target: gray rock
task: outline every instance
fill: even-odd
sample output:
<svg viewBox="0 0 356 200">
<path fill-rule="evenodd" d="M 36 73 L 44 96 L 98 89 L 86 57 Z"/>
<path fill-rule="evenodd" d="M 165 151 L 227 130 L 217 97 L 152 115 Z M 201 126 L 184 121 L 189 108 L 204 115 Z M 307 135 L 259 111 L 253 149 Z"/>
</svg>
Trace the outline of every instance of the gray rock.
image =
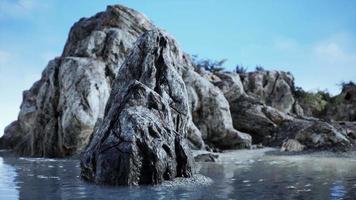
<svg viewBox="0 0 356 200">
<path fill-rule="evenodd" d="M 281 149 L 281 151 L 295 152 L 299 152 L 304 150 L 305 146 L 301 144 L 300 143 L 298 140 L 293 139 L 289 139 L 284 142 L 283 143 Z"/>
<path fill-rule="evenodd" d="M 295 139 L 297 140 L 308 149 L 325 149 L 346 150 L 350 148 L 352 144 L 352 142 L 345 131 L 337 128 L 328 123 L 315 118 L 308 118 L 286 113 L 265 104 L 263 100 L 255 95 L 249 95 L 242 92 L 239 79 L 234 75 L 234 79 L 230 78 L 232 74 L 224 76 L 219 76 L 222 83 L 216 83 L 216 85 L 220 87 L 229 102 L 234 127 L 238 130 L 248 133 L 252 136 L 254 143 L 261 143 L 266 146 L 273 146 L 280 147 L 286 138 Z M 234 89 L 229 90 L 223 88 L 227 85 Z"/>
<path fill-rule="evenodd" d="M 116 76 L 120 66 L 138 37 L 155 26 L 143 15 L 131 9 L 121 6 L 108 6 L 107 10 L 89 18 L 83 18 L 72 27 L 65 47 L 62 56 L 51 61 L 43 72 L 41 79 L 34 84 L 30 90 L 24 92 L 20 113 L 17 120 L 6 128 L 3 140 L 5 147 L 12 148 L 20 154 L 33 156 L 60 157 L 71 155 L 83 149 L 86 144 L 96 122 L 98 118 L 103 118 L 104 109 L 111 90 L 111 83 Z"/>
<path fill-rule="evenodd" d="M 255 96 L 267 105 L 275 108 L 283 112 L 288 113 L 293 112 L 293 106 L 295 103 L 295 99 L 293 95 L 294 85 L 294 78 L 289 72 L 277 71 L 257 71 L 253 72 L 240 74 L 244 88 L 247 94 Z"/>
<path fill-rule="evenodd" d="M 193 172 L 193 159 L 189 148 L 186 143 L 186 136 L 189 122 L 191 119 L 188 101 L 188 94 L 182 76 L 184 71 L 189 70 L 183 54 L 179 49 L 175 41 L 165 33 L 156 29 L 144 34 L 138 41 L 123 65 L 120 69 L 107 105 L 104 119 L 99 125 L 81 158 L 81 177 L 99 184 L 125 185 L 157 184 L 167 180 L 171 180 L 177 177 L 191 177 Z"/>
<path fill-rule="evenodd" d="M 332 121 L 333 125 L 337 127 L 339 126 L 340 128 L 344 130 L 351 139 L 356 140 L 356 122 L 345 121 L 341 121 L 335 122 L 337 121 Z"/>
<path fill-rule="evenodd" d="M 233 126 L 231 116 L 229 103 L 222 92 L 206 79 L 201 76 L 193 70 L 188 70 L 183 76 L 184 82 L 186 83 L 189 97 L 189 101 L 194 123 L 200 131 L 203 139 L 208 145 L 222 149 L 226 149 L 249 148 L 251 144 L 252 139 L 250 135 L 236 130 Z"/>
<path fill-rule="evenodd" d="M 121 65 L 132 48 L 133 44 L 140 35 L 146 31 L 156 27 L 143 15 L 131 9 L 121 6 L 108 6 L 107 10 L 89 18 L 84 18 L 75 23 L 70 32 L 62 56 L 51 61 L 44 71 L 40 80 L 34 84 L 30 90 L 25 91 L 18 120 L 10 125 L 5 131 L 3 140 L 7 148 L 11 148 L 23 155 L 53 157 L 62 157 L 72 155 L 81 151 L 87 143 L 97 119 L 104 117 L 104 109 L 108 99 L 113 81 L 117 76 Z M 233 127 L 228 103 L 221 91 L 194 71 L 192 62 L 188 56 L 182 53 L 186 68 L 182 76 L 188 90 L 190 107 L 194 120 L 188 121 L 188 131 L 189 145 L 195 149 L 205 149 L 205 143 L 221 148 L 236 148 L 249 147 L 252 138 L 247 134 L 237 131 Z"/>
</svg>

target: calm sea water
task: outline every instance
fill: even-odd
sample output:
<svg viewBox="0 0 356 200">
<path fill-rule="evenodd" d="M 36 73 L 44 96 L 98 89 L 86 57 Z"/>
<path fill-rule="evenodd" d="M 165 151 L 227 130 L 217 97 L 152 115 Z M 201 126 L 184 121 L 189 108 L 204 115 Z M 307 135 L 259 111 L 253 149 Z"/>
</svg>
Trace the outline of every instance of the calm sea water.
<svg viewBox="0 0 356 200">
<path fill-rule="evenodd" d="M 335 156 L 287 156 L 263 155 L 264 151 L 238 151 L 222 155 L 221 162 L 198 164 L 198 172 L 212 179 L 213 183 L 208 185 L 200 184 L 186 184 L 174 186 L 115 187 L 107 187 L 86 183 L 79 178 L 80 169 L 78 160 L 22 158 L 17 157 L 8 152 L 0 152 L 0 200 L 23 199 L 32 199 L 36 200 L 45 199 L 160 199 L 289 199 L 356 199 L 356 160 L 352 157 L 347 158 Z"/>
</svg>

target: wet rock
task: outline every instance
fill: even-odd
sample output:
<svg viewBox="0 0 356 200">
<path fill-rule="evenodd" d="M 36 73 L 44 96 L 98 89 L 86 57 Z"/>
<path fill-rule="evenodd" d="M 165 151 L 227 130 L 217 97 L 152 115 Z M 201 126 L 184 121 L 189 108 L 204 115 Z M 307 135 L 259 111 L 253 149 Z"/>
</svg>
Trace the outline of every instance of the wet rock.
<svg viewBox="0 0 356 200">
<path fill-rule="evenodd" d="M 289 139 L 284 142 L 283 143 L 281 149 L 281 151 L 295 152 L 299 152 L 304 150 L 305 146 L 301 144 L 298 140 L 293 139 Z"/>
<path fill-rule="evenodd" d="M 179 49 L 175 41 L 165 33 L 156 29 L 146 33 L 141 37 L 121 68 L 115 81 L 114 87 L 107 105 L 104 119 L 95 132 L 89 144 L 81 157 L 81 177 L 99 184 L 124 185 L 158 184 L 166 180 L 171 180 L 177 177 L 191 177 L 193 173 L 193 159 L 189 148 L 186 143 L 187 125 L 191 119 L 189 107 L 187 90 L 182 78 L 182 74 L 189 66 L 185 65 L 184 55 Z"/>
<path fill-rule="evenodd" d="M 82 150 L 87 143 L 97 119 L 103 117 L 105 105 L 110 94 L 112 81 L 114 80 L 121 65 L 137 38 L 144 32 L 153 28 L 152 24 L 144 15 L 123 6 L 108 6 L 107 10 L 89 18 L 82 18 L 72 27 L 62 55 L 51 61 L 43 72 L 41 79 L 34 84 L 31 88 L 23 93 L 23 100 L 18 119 L 7 127 L 3 139 L 6 148 L 12 148 L 20 154 L 32 156 L 61 157 L 73 154 Z"/>
<path fill-rule="evenodd" d="M 207 153 L 203 153 L 205 154 L 200 154 L 195 156 L 194 158 L 196 162 L 216 162 L 216 161 L 219 156 L 217 154 Z"/>
</svg>

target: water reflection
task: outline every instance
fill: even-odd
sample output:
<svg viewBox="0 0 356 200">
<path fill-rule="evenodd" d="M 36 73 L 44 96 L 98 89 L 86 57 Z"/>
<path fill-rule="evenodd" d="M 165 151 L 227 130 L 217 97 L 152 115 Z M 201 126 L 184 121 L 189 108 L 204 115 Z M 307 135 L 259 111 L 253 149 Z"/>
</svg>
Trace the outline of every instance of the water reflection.
<svg viewBox="0 0 356 200">
<path fill-rule="evenodd" d="M 207 186 L 187 183 L 177 185 L 129 187 L 108 187 L 91 184 L 82 181 L 79 177 L 80 170 L 78 160 L 63 160 L 18 158 L 11 154 L 0 152 L 0 199 L 163 199 L 262 199 L 356 199 L 356 162 L 350 158 L 298 156 L 280 156 L 256 154 L 252 151 L 240 151 L 222 158 L 222 162 L 198 164 L 199 171 L 203 174 L 212 178 L 215 182 Z"/>
<path fill-rule="evenodd" d="M 15 168 L 10 166 L 10 165 L 5 164 L 2 157 L 0 157 L 0 199 L 6 199 L 10 200 L 15 199 L 19 199 L 19 192 L 17 188 L 18 188 L 16 184 L 15 179 L 16 175 Z"/>
<path fill-rule="evenodd" d="M 340 183 L 342 182 L 337 182 L 330 188 L 330 192 L 331 198 L 329 199 L 336 200 L 343 199 L 345 197 L 346 193 L 345 187 Z"/>
</svg>

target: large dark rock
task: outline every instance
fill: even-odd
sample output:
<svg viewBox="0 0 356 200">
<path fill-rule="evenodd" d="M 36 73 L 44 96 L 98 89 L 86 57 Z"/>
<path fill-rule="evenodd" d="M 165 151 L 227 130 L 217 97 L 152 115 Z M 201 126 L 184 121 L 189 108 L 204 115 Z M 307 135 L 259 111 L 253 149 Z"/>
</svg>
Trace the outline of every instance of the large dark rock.
<svg viewBox="0 0 356 200">
<path fill-rule="evenodd" d="M 98 127 L 81 157 L 81 176 L 86 179 L 100 184 L 123 185 L 158 184 L 165 180 L 171 180 L 177 177 L 191 177 L 193 172 L 193 159 L 189 148 L 186 143 L 187 126 L 191 118 L 188 101 L 188 94 L 181 74 L 191 67 L 186 65 L 185 56 L 179 49 L 173 39 L 159 30 L 154 30 L 146 33 L 141 37 L 121 68 L 115 81 L 113 90 L 107 105 L 104 118 Z"/>
</svg>

